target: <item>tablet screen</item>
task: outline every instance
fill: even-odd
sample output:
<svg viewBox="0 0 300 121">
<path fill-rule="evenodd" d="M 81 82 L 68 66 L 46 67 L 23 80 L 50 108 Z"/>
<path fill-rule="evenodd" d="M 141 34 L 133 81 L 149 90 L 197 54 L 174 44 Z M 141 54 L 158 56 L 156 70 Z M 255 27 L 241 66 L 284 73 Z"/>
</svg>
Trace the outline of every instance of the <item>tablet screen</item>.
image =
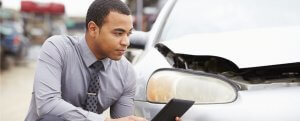
<svg viewBox="0 0 300 121">
<path fill-rule="evenodd" d="M 175 121 L 176 116 L 177 117 L 181 117 L 194 103 L 194 101 L 178 99 L 174 99 L 174 98 L 170 100 L 163 108 L 151 121 Z"/>
</svg>

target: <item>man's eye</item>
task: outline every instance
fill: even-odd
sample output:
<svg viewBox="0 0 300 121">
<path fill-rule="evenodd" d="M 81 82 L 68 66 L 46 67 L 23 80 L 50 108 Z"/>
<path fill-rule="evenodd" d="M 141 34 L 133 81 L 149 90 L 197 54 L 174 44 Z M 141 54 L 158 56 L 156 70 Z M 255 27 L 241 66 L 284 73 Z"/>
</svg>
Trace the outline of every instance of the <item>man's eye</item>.
<svg viewBox="0 0 300 121">
<path fill-rule="evenodd" d="M 121 33 L 115 33 L 116 36 L 121 36 L 123 34 Z"/>
</svg>

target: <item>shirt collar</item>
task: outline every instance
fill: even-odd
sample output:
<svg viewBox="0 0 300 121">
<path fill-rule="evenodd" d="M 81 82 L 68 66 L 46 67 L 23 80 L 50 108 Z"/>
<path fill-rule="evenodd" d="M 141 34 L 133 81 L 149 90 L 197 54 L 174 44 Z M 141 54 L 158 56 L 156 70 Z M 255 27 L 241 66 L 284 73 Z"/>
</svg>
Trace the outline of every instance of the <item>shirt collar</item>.
<svg viewBox="0 0 300 121">
<path fill-rule="evenodd" d="M 104 69 L 105 71 L 112 60 L 109 58 L 105 58 L 101 60 L 104 66 Z"/>
<path fill-rule="evenodd" d="M 80 52 L 82 56 L 84 62 L 87 66 L 88 67 L 89 67 L 94 63 L 98 60 L 97 59 L 93 53 L 92 52 L 90 48 L 88 46 L 85 38 L 84 36 L 80 39 L 79 43 L 79 47 L 81 52 Z M 106 58 L 105 58 L 101 60 L 104 66 L 104 70 L 106 70 L 111 60 L 112 59 Z"/>
</svg>

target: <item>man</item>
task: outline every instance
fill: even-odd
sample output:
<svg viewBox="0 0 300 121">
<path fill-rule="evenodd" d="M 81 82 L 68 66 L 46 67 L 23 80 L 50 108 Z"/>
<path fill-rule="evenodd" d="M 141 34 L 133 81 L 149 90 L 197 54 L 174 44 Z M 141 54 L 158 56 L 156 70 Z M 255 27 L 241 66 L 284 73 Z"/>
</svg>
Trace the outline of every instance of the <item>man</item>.
<svg viewBox="0 0 300 121">
<path fill-rule="evenodd" d="M 47 39 L 43 45 L 37 66 L 35 77 L 31 103 L 29 111 L 25 120 L 28 121 L 87 121 L 144 121 L 144 118 L 133 116 L 133 111 L 134 105 L 133 100 L 135 93 L 135 77 L 133 68 L 123 55 L 129 45 L 129 36 L 133 28 L 131 15 L 127 5 L 118 0 L 95 0 L 89 7 L 86 18 L 86 32 L 84 37 L 58 36 L 54 36 Z M 109 107 L 112 119 L 106 117 L 101 113 Z M 180 120 L 178 117 L 176 120 Z"/>
</svg>

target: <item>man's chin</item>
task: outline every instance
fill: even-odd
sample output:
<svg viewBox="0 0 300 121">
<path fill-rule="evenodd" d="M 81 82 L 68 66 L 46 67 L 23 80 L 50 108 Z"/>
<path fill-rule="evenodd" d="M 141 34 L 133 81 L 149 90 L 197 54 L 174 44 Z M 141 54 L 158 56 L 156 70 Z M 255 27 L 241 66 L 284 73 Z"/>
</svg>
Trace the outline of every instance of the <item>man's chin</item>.
<svg viewBox="0 0 300 121">
<path fill-rule="evenodd" d="M 115 56 L 111 57 L 108 57 L 112 60 L 116 60 L 117 61 L 121 59 L 123 57 L 121 56 Z"/>
</svg>

